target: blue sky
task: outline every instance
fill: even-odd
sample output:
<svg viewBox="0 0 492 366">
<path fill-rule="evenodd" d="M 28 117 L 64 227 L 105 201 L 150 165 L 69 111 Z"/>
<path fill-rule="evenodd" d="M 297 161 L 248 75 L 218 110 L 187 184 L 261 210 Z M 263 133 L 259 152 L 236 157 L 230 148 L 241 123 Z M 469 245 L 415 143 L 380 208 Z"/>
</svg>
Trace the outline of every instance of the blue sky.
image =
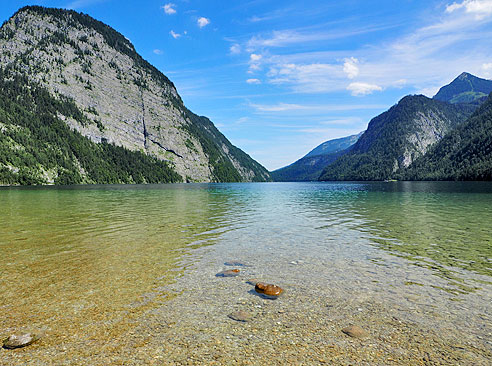
<svg viewBox="0 0 492 366">
<path fill-rule="evenodd" d="M 408 93 L 431 95 L 464 71 L 486 78 L 492 78 L 492 0 L 421 1 L 411 0 L 310 1 L 236 0 L 229 1 L 201 0 L 140 1 L 120 0 L 42 0 L 35 1 L 6 0 L 0 2 L 0 17 L 5 21 L 19 8 L 26 5 L 71 8 L 88 14 L 110 25 L 131 40 L 140 54 L 158 68 L 174 82 L 187 107 L 196 113 L 209 117 L 232 142 L 271 170 L 290 164 L 324 141 L 357 133 L 365 129 L 370 119 L 387 109 Z"/>
</svg>

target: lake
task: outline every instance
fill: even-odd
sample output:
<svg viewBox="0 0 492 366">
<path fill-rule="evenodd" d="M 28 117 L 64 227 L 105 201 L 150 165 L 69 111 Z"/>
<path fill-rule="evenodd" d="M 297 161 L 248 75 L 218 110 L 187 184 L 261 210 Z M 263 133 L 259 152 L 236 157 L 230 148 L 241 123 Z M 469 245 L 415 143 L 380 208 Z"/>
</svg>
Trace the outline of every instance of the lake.
<svg viewBox="0 0 492 366">
<path fill-rule="evenodd" d="M 186 184 L 166 185 L 44 187 L 0 187 L 0 337 L 29 331 L 42 334 L 41 341 L 19 350 L 0 350 L 0 364 L 13 365 L 240 364 L 461 364 L 488 365 L 492 357 L 492 182 L 457 182 L 325 183 Z M 286 292 L 275 301 L 257 295 L 252 285 L 258 280 L 281 286 Z M 350 325 L 359 325 L 368 335 L 362 339 L 349 337 L 340 330 Z M 238 323 L 227 316 L 234 311 L 246 311 L 252 319 Z M 238 277 L 224 278 L 214 276 L 220 271 L 235 268 L 240 270 Z M 239 261 L 248 266 L 226 266 L 227 261 Z"/>
</svg>

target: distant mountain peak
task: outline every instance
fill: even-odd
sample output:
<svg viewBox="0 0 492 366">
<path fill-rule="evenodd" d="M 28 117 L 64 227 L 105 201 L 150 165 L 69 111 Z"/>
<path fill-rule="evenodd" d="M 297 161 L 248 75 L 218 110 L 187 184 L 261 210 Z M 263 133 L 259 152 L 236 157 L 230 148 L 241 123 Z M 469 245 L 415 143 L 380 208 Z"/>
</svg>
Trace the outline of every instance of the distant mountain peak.
<svg viewBox="0 0 492 366">
<path fill-rule="evenodd" d="M 463 72 L 455 79 L 460 80 L 461 80 L 469 78 L 476 78 L 475 76 L 467 72 Z"/>
<path fill-rule="evenodd" d="M 466 72 L 463 72 L 449 84 L 442 87 L 434 97 L 434 99 L 451 103 L 476 103 L 481 101 L 487 97 L 492 91 L 492 80 L 483 79 Z"/>
</svg>

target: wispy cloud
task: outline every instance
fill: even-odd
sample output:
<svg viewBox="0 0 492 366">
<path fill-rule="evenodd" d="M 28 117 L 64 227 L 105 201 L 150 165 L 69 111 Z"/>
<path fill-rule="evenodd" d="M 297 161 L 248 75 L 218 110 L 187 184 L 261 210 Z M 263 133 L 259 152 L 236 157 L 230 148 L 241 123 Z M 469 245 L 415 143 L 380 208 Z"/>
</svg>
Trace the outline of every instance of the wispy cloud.
<svg viewBox="0 0 492 366">
<path fill-rule="evenodd" d="M 251 79 L 247 79 L 246 82 L 246 83 L 251 84 L 261 84 L 261 81 L 259 79 L 255 78 L 249 78 Z"/>
<path fill-rule="evenodd" d="M 163 6 L 161 6 L 161 10 L 162 8 L 166 14 L 171 15 L 175 14 L 177 13 L 176 8 L 175 10 L 176 5 L 172 3 L 168 3 Z"/>
<path fill-rule="evenodd" d="M 376 104 L 357 104 L 335 105 L 313 105 L 293 104 L 287 103 L 269 104 L 260 104 L 250 103 L 249 106 L 253 108 L 258 112 L 291 112 L 295 111 L 312 112 L 317 112 L 315 113 L 324 112 L 345 111 L 358 110 L 381 109 L 387 107 L 386 105 Z"/>
<path fill-rule="evenodd" d="M 163 53 L 163 51 L 159 49 L 155 49 L 154 48 L 153 53 L 157 55 L 162 55 Z"/>
<path fill-rule="evenodd" d="M 261 69 L 261 61 L 263 57 L 261 54 L 257 54 L 253 53 L 251 55 L 250 53 L 249 64 L 249 68 L 248 73 L 252 73 Z"/>
<path fill-rule="evenodd" d="M 320 31 L 316 29 L 294 29 L 271 32 L 269 35 L 259 34 L 249 38 L 243 46 L 252 55 L 262 55 L 261 60 L 252 60 L 250 55 L 248 73 L 263 74 L 265 82 L 276 85 L 283 85 L 297 93 L 328 93 L 346 90 L 355 96 L 364 96 L 387 89 L 407 87 L 419 92 L 424 91 L 428 93 L 434 91 L 437 86 L 449 82 L 451 78 L 462 72 L 465 64 L 468 71 L 485 77 L 492 74 L 492 70 L 482 67 L 492 61 L 492 48 L 482 46 L 492 36 L 492 32 L 488 26 L 492 13 L 492 0 L 465 0 L 449 5 L 423 26 L 393 39 L 346 51 L 304 52 L 303 48 L 307 42 L 326 41 L 333 38 L 338 40 L 354 35 L 391 27 L 392 24 L 331 31 Z M 277 48 L 289 46 L 291 53 L 281 52 Z M 466 49 L 466 52 L 456 52 L 457 49 Z"/>
<path fill-rule="evenodd" d="M 269 69 L 267 76 L 269 77 L 269 82 L 273 84 L 280 84 L 291 85 L 294 90 L 301 93 L 316 93 L 340 90 L 345 89 L 345 76 L 341 64 L 332 64 L 320 63 L 310 64 L 278 63 L 273 58 L 273 64 Z"/>
<path fill-rule="evenodd" d="M 383 89 L 379 86 L 374 84 L 370 84 L 361 82 L 356 82 L 352 83 L 347 86 L 347 90 L 351 91 L 351 94 L 355 96 L 361 96 L 371 94 L 376 91 L 382 91 Z"/>
<path fill-rule="evenodd" d="M 230 49 L 230 54 L 236 55 L 241 53 L 241 47 L 238 43 L 234 43 L 234 44 L 230 46 L 229 51 Z"/>
<path fill-rule="evenodd" d="M 177 38 L 181 37 L 181 34 L 177 33 L 172 30 L 169 32 L 170 34 L 174 39 L 179 39 Z"/>
<path fill-rule="evenodd" d="M 339 40 L 345 38 L 387 29 L 392 27 L 395 25 L 377 25 L 375 26 L 368 26 L 350 30 L 311 31 L 307 31 L 303 29 L 287 29 L 279 31 L 273 31 L 268 36 L 262 35 L 253 36 L 247 43 L 248 48 L 253 49 L 264 47 L 284 47 L 311 42 L 318 42 L 330 40 Z"/>
<path fill-rule="evenodd" d="M 359 61 L 356 58 L 352 57 L 350 58 L 346 58 L 343 66 L 343 70 L 346 74 L 349 79 L 352 79 L 356 77 L 359 73 L 359 69 L 357 65 Z"/>
<path fill-rule="evenodd" d="M 197 23 L 200 29 L 201 28 L 202 28 L 208 25 L 209 23 L 210 25 L 210 19 L 203 17 L 201 17 L 197 19 Z"/>
</svg>

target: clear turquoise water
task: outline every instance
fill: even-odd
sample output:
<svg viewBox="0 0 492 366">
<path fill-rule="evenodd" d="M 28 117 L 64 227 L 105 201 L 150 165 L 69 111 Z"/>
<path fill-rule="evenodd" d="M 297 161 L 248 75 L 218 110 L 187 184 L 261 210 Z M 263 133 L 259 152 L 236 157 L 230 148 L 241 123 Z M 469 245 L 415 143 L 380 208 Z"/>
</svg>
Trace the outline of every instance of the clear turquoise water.
<svg viewBox="0 0 492 366">
<path fill-rule="evenodd" d="M 296 266 L 293 272 L 291 263 L 311 263 L 328 271 L 316 273 L 318 279 L 326 278 L 340 290 L 352 291 L 355 283 L 370 291 L 383 284 L 397 293 L 412 291 L 443 299 L 439 306 L 445 306 L 448 299 L 465 302 L 472 297 L 471 306 L 483 313 L 490 313 L 490 292 L 492 280 L 492 183 L 415 183 L 397 182 L 391 183 L 301 183 L 160 185 L 150 186 L 84 186 L 80 187 L 0 188 L 0 289 L 0 333 L 32 327 L 40 329 L 57 329 L 59 334 L 72 334 L 72 341 L 83 347 L 86 338 L 101 339 L 116 332 L 124 332 L 141 313 L 165 301 L 169 294 L 164 291 L 154 291 L 176 280 L 186 268 L 199 262 L 204 249 L 218 258 L 218 262 L 229 259 L 245 259 L 276 270 L 280 277 L 300 280 L 312 277 L 312 267 Z M 342 269 L 355 263 L 363 269 L 352 276 Z"/>
</svg>

